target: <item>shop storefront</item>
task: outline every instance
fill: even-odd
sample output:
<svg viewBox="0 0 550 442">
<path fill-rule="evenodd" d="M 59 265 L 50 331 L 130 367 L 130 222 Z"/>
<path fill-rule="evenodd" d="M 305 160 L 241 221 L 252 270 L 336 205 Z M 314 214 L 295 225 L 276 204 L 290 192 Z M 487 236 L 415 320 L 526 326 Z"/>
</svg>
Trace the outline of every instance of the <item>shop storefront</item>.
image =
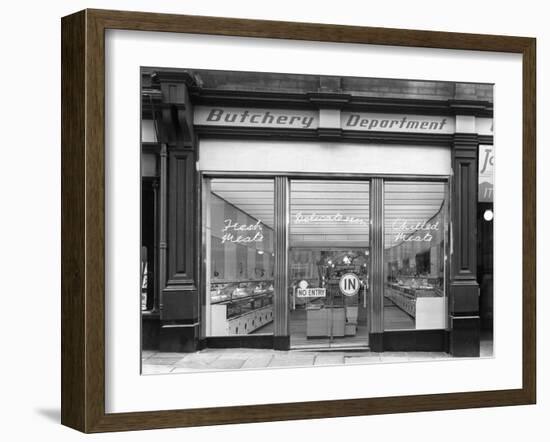
<svg viewBox="0 0 550 442">
<path fill-rule="evenodd" d="M 485 85 L 231 72 L 147 70 L 143 72 L 142 173 L 142 224 L 143 346 L 169 351 L 194 351 L 206 347 L 250 347 L 284 349 L 348 349 L 445 351 L 457 356 L 479 356 L 480 333 L 479 285 L 477 279 L 478 166 L 480 145 L 492 145 L 492 86 Z"/>
</svg>

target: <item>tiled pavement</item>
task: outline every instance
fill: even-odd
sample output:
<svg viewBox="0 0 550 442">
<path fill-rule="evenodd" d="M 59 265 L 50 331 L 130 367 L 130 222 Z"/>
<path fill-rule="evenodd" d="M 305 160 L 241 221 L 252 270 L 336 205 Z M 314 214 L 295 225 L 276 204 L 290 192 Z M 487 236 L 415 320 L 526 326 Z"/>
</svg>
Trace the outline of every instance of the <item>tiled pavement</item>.
<svg viewBox="0 0 550 442">
<path fill-rule="evenodd" d="M 193 353 L 165 353 L 150 351 L 143 351 L 142 368 L 142 374 L 157 374 L 246 369 L 275 368 L 284 367 L 305 367 L 350 364 L 370 364 L 379 363 L 445 360 L 454 359 L 449 354 L 441 352 L 389 352 L 377 353 L 369 351 L 281 351 L 265 349 L 255 349 L 238 348 L 234 349 L 207 349 Z M 481 350 L 481 357 L 492 357 L 492 341 L 482 341 Z"/>
</svg>

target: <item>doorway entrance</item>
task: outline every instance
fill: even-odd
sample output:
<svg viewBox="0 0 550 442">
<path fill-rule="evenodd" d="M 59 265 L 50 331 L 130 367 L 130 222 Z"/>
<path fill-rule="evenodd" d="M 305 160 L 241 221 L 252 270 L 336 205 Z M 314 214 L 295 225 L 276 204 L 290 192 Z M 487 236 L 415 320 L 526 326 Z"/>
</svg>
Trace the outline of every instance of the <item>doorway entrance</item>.
<svg viewBox="0 0 550 442">
<path fill-rule="evenodd" d="M 289 326 L 291 348 L 327 348 L 368 347 L 368 338 L 370 253 L 369 232 L 369 181 L 360 181 L 292 179 L 290 183 L 288 270 Z"/>
</svg>

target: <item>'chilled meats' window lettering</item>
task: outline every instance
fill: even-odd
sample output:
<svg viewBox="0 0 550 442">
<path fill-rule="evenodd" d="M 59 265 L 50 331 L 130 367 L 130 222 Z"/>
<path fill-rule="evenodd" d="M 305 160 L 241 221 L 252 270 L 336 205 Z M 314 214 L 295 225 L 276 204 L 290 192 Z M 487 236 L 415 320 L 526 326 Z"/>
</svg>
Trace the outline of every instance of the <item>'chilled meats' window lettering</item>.
<svg viewBox="0 0 550 442">
<path fill-rule="evenodd" d="M 310 214 L 304 214 L 301 212 L 297 212 L 295 218 L 295 222 L 296 224 L 323 223 L 346 223 L 353 224 L 364 225 L 368 224 L 368 221 L 362 218 L 351 216 L 341 214 L 341 213 L 322 215 L 314 212 Z"/>
<path fill-rule="evenodd" d="M 227 218 L 224 222 L 224 227 L 222 230 L 223 235 L 222 238 L 222 243 L 228 242 L 235 243 L 243 243 L 262 242 L 264 237 L 263 234 L 263 228 L 260 220 L 253 224 L 242 224 Z"/>
<path fill-rule="evenodd" d="M 439 221 L 430 223 L 425 221 L 416 223 L 411 223 L 404 219 L 396 219 L 393 223 L 392 227 L 397 233 L 394 241 L 416 242 L 420 242 L 424 241 L 429 242 L 433 239 L 431 232 L 439 230 Z"/>
<path fill-rule="evenodd" d="M 388 180 L 384 184 L 384 286 L 383 321 L 385 330 L 432 329 L 445 329 L 447 324 L 446 271 L 446 254 L 445 241 L 448 234 L 447 195 L 447 183 L 441 182 L 404 181 L 394 182 Z"/>
</svg>

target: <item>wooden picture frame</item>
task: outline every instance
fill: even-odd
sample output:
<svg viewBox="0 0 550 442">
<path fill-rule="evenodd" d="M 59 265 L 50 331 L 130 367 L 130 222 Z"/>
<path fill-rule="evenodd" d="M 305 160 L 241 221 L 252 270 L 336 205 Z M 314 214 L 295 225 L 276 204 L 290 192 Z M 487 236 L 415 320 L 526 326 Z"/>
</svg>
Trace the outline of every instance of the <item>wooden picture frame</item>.
<svg viewBox="0 0 550 442">
<path fill-rule="evenodd" d="M 99 10 L 85 10 L 62 18 L 62 343 L 62 424 L 86 432 L 98 432 L 334 417 L 529 404 L 536 401 L 536 255 L 536 42 L 534 38 L 301 23 Z M 105 162 L 105 33 L 107 29 L 153 31 L 364 44 L 500 52 L 521 54 L 523 67 L 523 328 L 522 387 L 517 389 L 290 403 L 109 414 L 105 412 Z"/>
</svg>

